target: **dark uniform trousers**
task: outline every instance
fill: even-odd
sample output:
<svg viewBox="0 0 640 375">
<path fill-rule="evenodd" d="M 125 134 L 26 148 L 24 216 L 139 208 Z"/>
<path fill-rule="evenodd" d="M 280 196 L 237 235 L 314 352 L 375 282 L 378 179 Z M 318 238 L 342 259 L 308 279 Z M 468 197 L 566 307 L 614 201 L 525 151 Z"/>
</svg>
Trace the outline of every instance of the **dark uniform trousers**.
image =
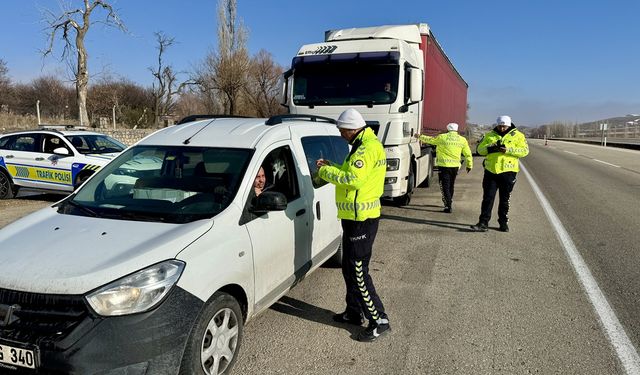
<svg viewBox="0 0 640 375">
<path fill-rule="evenodd" d="M 452 208 L 452 200 L 454 193 L 454 187 L 459 167 L 439 167 L 439 177 L 440 187 L 442 195 L 442 200 L 445 207 Z"/>
<path fill-rule="evenodd" d="M 387 319 L 382 302 L 377 294 L 372 280 L 369 274 L 369 264 L 372 253 L 372 247 L 378 230 L 379 218 L 362 221 L 341 220 L 343 231 L 343 239 L 342 243 L 343 249 L 342 270 L 346 286 L 346 313 L 357 316 L 363 312 L 366 319 L 373 321 L 380 319 Z"/>
<path fill-rule="evenodd" d="M 487 224 L 491 218 L 491 212 L 494 204 L 496 192 L 499 194 L 498 215 L 498 222 L 501 224 L 508 224 L 508 216 L 510 196 L 516 181 L 517 172 L 505 172 L 498 174 L 494 174 L 486 170 L 485 171 L 482 185 L 483 187 L 483 197 L 479 222 L 482 223 Z"/>
</svg>

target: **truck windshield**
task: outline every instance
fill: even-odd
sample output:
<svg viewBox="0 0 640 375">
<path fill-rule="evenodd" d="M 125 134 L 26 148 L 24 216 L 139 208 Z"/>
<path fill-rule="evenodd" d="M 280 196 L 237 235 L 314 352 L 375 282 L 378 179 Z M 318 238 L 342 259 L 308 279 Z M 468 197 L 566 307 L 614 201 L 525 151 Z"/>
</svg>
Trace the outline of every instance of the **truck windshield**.
<svg viewBox="0 0 640 375">
<path fill-rule="evenodd" d="M 135 146 L 125 151 L 121 155 L 98 172 L 72 196 L 59 204 L 58 213 L 99 217 L 125 220 L 152 221 L 172 223 L 184 223 L 215 216 L 228 206 L 238 191 L 240 182 L 253 151 L 246 149 L 192 147 L 160 146 Z"/>
<path fill-rule="evenodd" d="M 399 72 L 399 65 L 364 61 L 334 62 L 329 61 L 325 63 L 302 64 L 296 65 L 293 77 L 294 81 L 293 88 L 293 101 L 295 105 L 311 105 L 315 106 L 332 105 L 361 105 L 390 104 L 395 102 L 398 90 Z"/>
</svg>

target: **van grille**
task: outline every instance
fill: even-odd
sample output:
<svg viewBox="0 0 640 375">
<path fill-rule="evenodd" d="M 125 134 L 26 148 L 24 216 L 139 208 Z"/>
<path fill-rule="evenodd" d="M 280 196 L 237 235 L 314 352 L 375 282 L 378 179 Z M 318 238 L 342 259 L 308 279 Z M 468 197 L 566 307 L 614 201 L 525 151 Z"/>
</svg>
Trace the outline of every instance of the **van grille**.
<svg viewBox="0 0 640 375">
<path fill-rule="evenodd" d="M 73 330 L 83 319 L 90 314 L 82 296 L 76 295 L 65 295 L 43 294 L 15 291 L 0 288 L 0 304 L 11 306 L 12 305 L 19 305 L 19 310 L 13 312 L 13 316 L 18 319 L 5 326 L 0 321 L 0 338 L 15 341 L 22 343 L 41 345 L 46 347 L 63 338 Z"/>
</svg>

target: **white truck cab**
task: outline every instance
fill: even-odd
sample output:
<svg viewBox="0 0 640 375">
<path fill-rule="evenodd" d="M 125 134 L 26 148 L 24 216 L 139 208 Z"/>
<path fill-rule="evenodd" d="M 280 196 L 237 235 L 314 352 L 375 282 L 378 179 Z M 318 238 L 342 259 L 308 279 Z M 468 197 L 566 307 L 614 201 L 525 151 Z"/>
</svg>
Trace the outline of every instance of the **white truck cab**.
<svg viewBox="0 0 640 375">
<path fill-rule="evenodd" d="M 283 102 L 291 114 L 308 114 L 337 118 L 346 108 L 354 108 L 359 111 L 384 145 L 387 156 L 387 169 L 383 198 L 393 199 L 399 205 L 409 204 L 414 188 L 420 185 L 429 186 L 433 168 L 433 150 L 428 146 L 422 147 L 413 135 L 417 133 L 429 133 L 433 135 L 445 129 L 448 122 L 459 122 L 464 128 L 466 111 L 466 96 L 467 86 L 440 47 L 426 23 L 407 25 L 388 25 L 326 31 L 323 42 L 303 45 L 292 60 L 291 69 L 284 73 Z"/>
<path fill-rule="evenodd" d="M 237 358 L 245 323 L 279 299 L 302 278 L 335 254 L 340 255 L 341 229 L 336 213 L 333 185 L 314 179 L 315 161 L 321 157 L 342 162 L 349 149 L 332 120 L 317 117 L 283 115 L 268 119 L 209 117 L 159 130 L 123 152 L 66 199 L 17 221 L 0 230 L 0 346 L 4 353 L 16 352 L 19 356 L 0 355 L 1 371 L 32 369 L 46 373 L 95 374 L 125 373 L 130 374 L 227 374 Z M 253 184 L 259 169 L 264 168 L 269 188 L 257 195 Z"/>
</svg>

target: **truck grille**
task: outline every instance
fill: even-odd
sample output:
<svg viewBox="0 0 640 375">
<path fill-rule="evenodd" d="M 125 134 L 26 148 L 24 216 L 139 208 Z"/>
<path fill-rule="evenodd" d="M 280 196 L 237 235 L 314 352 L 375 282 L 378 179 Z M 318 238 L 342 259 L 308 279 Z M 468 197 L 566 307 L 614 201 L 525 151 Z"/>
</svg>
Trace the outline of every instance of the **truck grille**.
<svg viewBox="0 0 640 375">
<path fill-rule="evenodd" d="M 89 312 L 82 296 L 72 295 L 63 295 L 43 294 L 14 291 L 0 288 L 0 304 L 7 305 L 18 305 L 19 309 L 13 312 L 14 320 L 6 326 L 0 323 L 0 338 L 25 343 L 34 344 L 46 347 L 52 345 L 57 341 L 63 338 L 88 316 Z"/>
</svg>

